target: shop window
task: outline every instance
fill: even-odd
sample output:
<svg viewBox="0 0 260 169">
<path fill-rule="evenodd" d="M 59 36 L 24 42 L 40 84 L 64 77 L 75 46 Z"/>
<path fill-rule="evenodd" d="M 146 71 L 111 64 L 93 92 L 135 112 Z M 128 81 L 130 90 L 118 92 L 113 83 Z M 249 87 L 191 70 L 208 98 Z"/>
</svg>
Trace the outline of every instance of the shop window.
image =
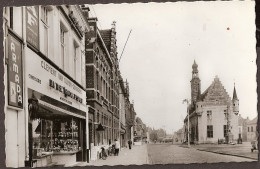
<svg viewBox="0 0 260 169">
<path fill-rule="evenodd" d="M 61 152 L 73 152 L 81 150 L 79 135 L 79 120 L 76 118 L 70 117 L 66 117 L 58 116 L 54 118 L 49 118 L 48 116 L 44 117 L 44 114 L 42 117 L 33 119 L 32 122 L 32 140 L 33 155 L 32 153 L 33 158 L 36 158 L 42 156 L 46 152 L 60 153 Z"/>
<path fill-rule="evenodd" d="M 207 128 L 207 138 L 213 138 L 213 125 L 208 125 Z"/>
</svg>

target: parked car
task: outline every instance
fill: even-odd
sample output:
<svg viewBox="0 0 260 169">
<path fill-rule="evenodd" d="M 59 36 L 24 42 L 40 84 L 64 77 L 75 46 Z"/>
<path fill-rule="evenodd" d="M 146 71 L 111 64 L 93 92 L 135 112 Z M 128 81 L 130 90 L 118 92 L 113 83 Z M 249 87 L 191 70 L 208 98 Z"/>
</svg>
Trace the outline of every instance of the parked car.
<svg viewBox="0 0 260 169">
<path fill-rule="evenodd" d="M 258 150 L 258 141 L 256 140 L 252 141 L 251 140 L 252 149 L 251 147 L 251 152 L 255 151 L 253 150 Z"/>
</svg>

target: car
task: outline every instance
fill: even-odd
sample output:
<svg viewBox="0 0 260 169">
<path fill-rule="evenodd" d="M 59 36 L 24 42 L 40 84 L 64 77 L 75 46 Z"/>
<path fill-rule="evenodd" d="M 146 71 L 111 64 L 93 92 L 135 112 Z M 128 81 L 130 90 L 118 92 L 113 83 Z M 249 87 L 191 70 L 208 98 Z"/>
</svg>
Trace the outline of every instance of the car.
<svg viewBox="0 0 260 169">
<path fill-rule="evenodd" d="M 252 141 L 251 140 L 252 149 L 251 147 L 251 152 L 255 151 L 253 150 L 258 150 L 258 141 L 256 140 Z"/>
</svg>

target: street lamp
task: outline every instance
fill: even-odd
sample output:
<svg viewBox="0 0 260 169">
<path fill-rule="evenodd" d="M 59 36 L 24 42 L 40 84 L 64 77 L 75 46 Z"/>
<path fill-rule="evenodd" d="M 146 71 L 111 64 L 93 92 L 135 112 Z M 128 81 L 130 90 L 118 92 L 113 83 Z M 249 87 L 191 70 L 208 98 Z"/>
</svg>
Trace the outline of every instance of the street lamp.
<svg viewBox="0 0 260 169">
<path fill-rule="evenodd" d="M 184 99 L 183 102 L 184 104 L 186 101 L 187 105 L 187 109 L 188 119 L 188 147 L 190 147 L 190 143 L 189 132 L 190 134 L 189 129 L 189 100 L 188 99 Z"/>
</svg>

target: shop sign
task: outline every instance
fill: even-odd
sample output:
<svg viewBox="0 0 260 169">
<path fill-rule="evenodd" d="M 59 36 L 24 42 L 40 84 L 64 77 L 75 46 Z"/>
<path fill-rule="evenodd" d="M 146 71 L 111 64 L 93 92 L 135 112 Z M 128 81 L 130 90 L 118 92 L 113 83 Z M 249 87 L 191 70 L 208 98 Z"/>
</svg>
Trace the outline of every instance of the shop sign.
<svg viewBox="0 0 260 169">
<path fill-rule="evenodd" d="M 27 7 L 26 8 L 26 36 L 27 42 L 34 46 L 37 49 L 39 49 L 39 7 L 37 6 L 29 6 Z"/>
<path fill-rule="evenodd" d="M 27 67 L 27 72 L 26 76 L 27 80 L 27 87 L 31 89 L 39 92 L 58 101 L 59 101 L 75 108 L 81 110 L 85 112 L 86 110 L 86 92 L 82 89 L 75 83 L 68 78 L 61 72 L 54 67 L 50 63 L 39 56 L 34 52 L 30 49 L 28 49 L 26 57 L 25 64 Z"/>
<path fill-rule="evenodd" d="M 13 106 L 19 108 L 23 108 L 23 76 L 22 57 L 22 44 L 16 39 L 11 35 L 9 33 L 8 38 L 8 85 L 8 105 Z"/>
<path fill-rule="evenodd" d="M 49 86 L 64 94 L 65 97 L 69 97 L 81 103 L 82 103 L 82 98 L 81 98 L 69 90 L 65 87 L 57 83 L 50 79 L 49 80 Z"/>
</svg>

